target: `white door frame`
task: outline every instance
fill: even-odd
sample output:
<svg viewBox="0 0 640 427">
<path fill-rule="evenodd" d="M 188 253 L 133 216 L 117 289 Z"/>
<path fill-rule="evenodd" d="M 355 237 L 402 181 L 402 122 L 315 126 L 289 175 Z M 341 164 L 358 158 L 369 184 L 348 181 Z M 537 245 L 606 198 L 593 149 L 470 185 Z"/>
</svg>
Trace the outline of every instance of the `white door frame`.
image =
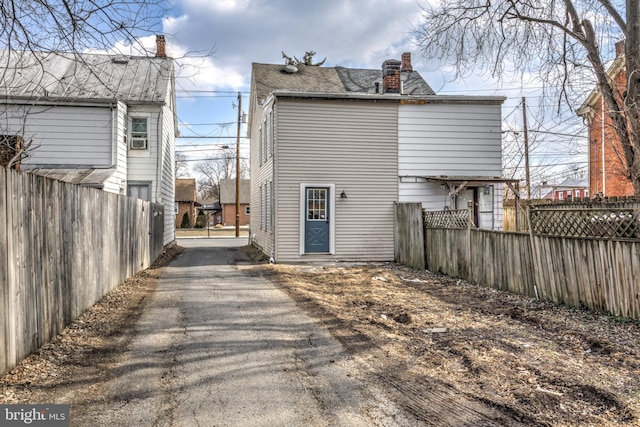
<svg viewBox="0 0 640 427">
<path fill-rule="evenodd" d="M 306 204 L 306 189 L 310 187 L 323 187 L 329 189 L 328 200 L 330 200 L 329 207 L 329 254 L 334 256 L 335 252 L 335 184 L 329 183 L 300 183 L 299 218 L 300 222 L 299 229 L 299 255 L 305 255 L 305 232 Z"/>
</svg>

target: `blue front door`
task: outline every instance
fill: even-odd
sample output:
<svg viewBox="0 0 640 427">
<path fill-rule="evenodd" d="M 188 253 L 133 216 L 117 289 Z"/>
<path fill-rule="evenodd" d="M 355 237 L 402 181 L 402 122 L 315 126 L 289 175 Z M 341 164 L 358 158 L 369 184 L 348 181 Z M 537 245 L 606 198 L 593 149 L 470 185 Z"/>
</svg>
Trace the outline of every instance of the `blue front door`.
<svg viewBox="0 0 640 427">
<path fill-rule="evenodd" d="M 329 252 L 329 238 L 330 234 L 329 229 L 329 188 L 306 188 L 306 194 L 305 243 L 305 253 L 325 253 Z"/>
</svg>

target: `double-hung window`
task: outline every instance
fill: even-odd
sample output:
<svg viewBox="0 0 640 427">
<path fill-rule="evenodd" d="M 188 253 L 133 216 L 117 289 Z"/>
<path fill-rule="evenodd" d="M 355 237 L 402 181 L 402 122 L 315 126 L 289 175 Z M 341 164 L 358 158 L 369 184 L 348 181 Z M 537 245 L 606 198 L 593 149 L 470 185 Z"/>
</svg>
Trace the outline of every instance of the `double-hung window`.
<svg viewBox="0 0 640 427">
<path fill-rule="evenodd" d="M 148 122 L 149 122 L 148 117 L 131 117 L 131 137 L 130 148 L 133 150 L 144 150 L 148 149 L 148 138 L 149 134 L 148 129 L 149 129 Z"/>
</svg>

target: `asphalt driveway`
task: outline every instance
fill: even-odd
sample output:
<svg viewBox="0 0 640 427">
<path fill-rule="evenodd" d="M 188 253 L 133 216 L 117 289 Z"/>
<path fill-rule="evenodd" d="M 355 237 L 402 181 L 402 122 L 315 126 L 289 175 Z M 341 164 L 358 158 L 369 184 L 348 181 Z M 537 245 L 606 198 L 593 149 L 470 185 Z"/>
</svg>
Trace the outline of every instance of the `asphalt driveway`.
<svg viewBox="0 0 640 427">
<path fill-rule="evenodd" d="M 153 426 L 338 426 L 413 425 L 380 391 L 366 384 L 366 379 L 359 375 L 353 361 L 337 341 L 311 318 L 298 309 L 293 301 L 267 279 L 243 273 L 242 266 L 250 263 L 240 248 L 247 239 L 182 239 L 178 242 L 186 250 L 164 270 L 158 286 L 135 328 L 135 336 L 102 400 L 80 417 L 72 420 L 72 425 Z"/>
</svg>

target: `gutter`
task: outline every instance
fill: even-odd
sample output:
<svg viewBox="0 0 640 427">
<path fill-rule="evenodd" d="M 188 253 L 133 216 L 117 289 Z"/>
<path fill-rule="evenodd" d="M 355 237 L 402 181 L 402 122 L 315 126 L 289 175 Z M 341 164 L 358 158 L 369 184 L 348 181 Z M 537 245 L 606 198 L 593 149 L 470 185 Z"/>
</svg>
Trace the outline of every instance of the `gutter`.
<svg viewBox="0 0 640 427">
<path fill-rule="evenodd" d="M 2 104 L 28 105 L 61 106 L 73 106 L 96 107 L 112 106 L 117 104 L 118 102 L 122 102 L 129 106 L 142 106 L 149 105 L 154 106 L 166 104 L 162 101 L 141 101 L 133 102 L 114 98 L 102 99 L 73 98 L 71 97 L 2 97 Z"/>
<path fill-rule="evenodd" d="M 450 104 L 478 104 L 501 105 L 506 100 L 506 96 L 478 96 L 456 95 L 419 95 L 381 94 L 354 92 L 345 92 L 341 93 L 329 92 L 314 92 L 281 90 L 274 90 L 260 103 L 265 106 L 275 98 L 327 99 L 346 99 L 376 101 L 394 101 L 403 104 L 441 104 L 445 103 Z"/>
</svg>

